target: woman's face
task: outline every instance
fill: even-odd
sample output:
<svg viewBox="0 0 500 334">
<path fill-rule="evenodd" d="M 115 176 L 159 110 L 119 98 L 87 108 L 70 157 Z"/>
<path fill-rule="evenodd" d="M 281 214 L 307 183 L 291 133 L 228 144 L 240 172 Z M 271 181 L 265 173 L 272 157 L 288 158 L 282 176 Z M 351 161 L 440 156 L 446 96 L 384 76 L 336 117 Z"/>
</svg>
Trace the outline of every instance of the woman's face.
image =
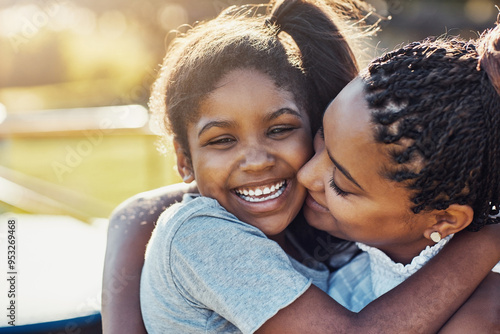
<svg viewBox="0 0 500 334">
<path fill-rule="evenodd" d="M 297 182 L 297 172 L 312 155 L 312 140 L 309 119 L 305 111 L 298 106 L 291 93 L 276 86 L 269 76 L 253 70 L 234 70 L 223 77 L 217 86 L 201 104 L 197 121 L 188 125 L 188 139 L 191 156 L 192 168 L 199 190 L 202 195 L 217 199 L 222 206 L 241 220 L 255 226 L 270 236 L 280 233 L 293 219 L 301 209 L 307 190 Z"/>
<path fill-rule="evenodd" d="M 310 191 L 303 211 L 310 224 L 335 236 L 349 240 L 358 241 L 379 248 L 396 261 L 405 261 L 413 257 L 431 243 L 424 236 L 424 230 L 434 223 L 431 213 L 413 214 L 410 209 L 410 192 L 399 183 L 389 180 L 381 175 L 390 161 L 384 144 L 375 143 L 371 120 L 371 115 L 365 100 L 362 80 L 356 79 L 343 90 L 327 109 L 323 121 L 323 139 L 320 133 L 314 138 L 315 155 L 299 172 L 299 181 Z"/>
</svg>

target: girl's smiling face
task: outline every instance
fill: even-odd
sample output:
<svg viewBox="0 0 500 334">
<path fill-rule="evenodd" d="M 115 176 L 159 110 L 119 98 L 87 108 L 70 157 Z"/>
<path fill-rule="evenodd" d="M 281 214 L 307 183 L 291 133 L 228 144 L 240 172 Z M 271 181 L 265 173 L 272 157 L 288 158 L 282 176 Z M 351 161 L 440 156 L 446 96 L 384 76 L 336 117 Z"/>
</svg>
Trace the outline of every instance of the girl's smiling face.
<svg viewBox="0 0 500 334">
<path fill-rule="evenodd" d="M 410 192 L 402 184 L 387 179 L 381 175 L 390 160 L 384 145 L 375 142 L 371 119 L 371 114 L 365 101 L 362 81 L 358 79 L 348 85 L 338 96 L 327 109 L 323 121 L 324 136 L 317 135 L 315 139 L 315 156 L 304 166 L 299 175 L 299 180 L 308 188 L 309 193 L 304 210 L 305 215 L 310 224 L 335 236 L 349 240 L 359 241 L 379 248 L 395 260 L 404 262 L 412 258 L 428 245 L 432 243 L 425 237 L 432 232 L 431 227 L 436 223 L 434 214 L 430 212 L 415 214 L 411 213 Z"/>
<path fill-rule="evenodd" d="M 179 170 L 185 176 L 192 173 L 202 195 L 216 199 L 223 207 L 241 220 L 258 228 L 267 235 L 272 236 L 281 233 L 297 214 L 302 206 L 306 193 L 305 188 L 297 182 L 296 176 L 299 169 L 312 155 L 312 142 L 309 119 L 305 111 L 296 102 L 292 93 L 277 87 L 270 77 L 257 71 L 245 69 L 238 69 L 230 72 L 221 79 L 216 88 L 202 102 L 198 111 L 199 117 L 196 121 L 189 124 L 187 129 L 191 162 L 177 149 Z"/>
</svg>

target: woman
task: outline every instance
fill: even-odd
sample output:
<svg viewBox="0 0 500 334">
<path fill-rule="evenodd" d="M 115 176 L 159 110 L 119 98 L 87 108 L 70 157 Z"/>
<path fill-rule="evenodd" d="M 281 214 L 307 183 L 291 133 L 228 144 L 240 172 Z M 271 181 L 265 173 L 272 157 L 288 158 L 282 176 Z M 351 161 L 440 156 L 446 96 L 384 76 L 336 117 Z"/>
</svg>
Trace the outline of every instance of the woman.
<svg viewBox="0 0 500 334">
<path fill-rule="evenodd" d="M 499 99 L 500 59 L 497 47 L 500 36 L 500 26 L 475 41 L 466 41 L 459 38 L 428 40 L 412 43 L 372 61 L 368 68 L 343 89 L 327 109 L 323 119 L 323 127 L 315 141 L 316 155 L 300 170 L 299 179 L 310 191 L 304 210 L 312 225 L 335 236 L 355 241 L 364 252 L 331 276 L 330 283 L 330 295 L 353 311 L 359 311 L 370 302 L 393 288 L 417 271 L 446 245 L 453 236 L 464 230 L 477 231 L 488 225 L 499 223 L 500 184 L 498 170 L 500 163 Z M 330 220 L 310 219 L 313 212 L 326 212 L 332 216 Z M 492 273 L 490 279 L 498 279 L 500 275 Z"/>
</svg>

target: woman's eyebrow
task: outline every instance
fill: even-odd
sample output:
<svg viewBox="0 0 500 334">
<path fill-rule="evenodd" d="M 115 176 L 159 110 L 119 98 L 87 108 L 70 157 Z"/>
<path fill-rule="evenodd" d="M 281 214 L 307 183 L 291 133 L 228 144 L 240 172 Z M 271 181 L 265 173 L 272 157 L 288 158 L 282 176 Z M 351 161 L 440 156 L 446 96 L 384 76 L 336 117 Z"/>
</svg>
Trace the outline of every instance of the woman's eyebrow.
<svg viewBox="0 0 500 334">
<path fill-rule="evenodd" d="M 343 166 L 334 159 L 328 150 L 327 148 L 326 151 L 329 157 L 332 162 L 336 167 L 342 174 L 359 188 L 364 191 L 363 187 L 362 187 Z"/>
<path fill-rule="evenodd" d="M 198 133 L 198 137 L 199 137 L 205 132 L 214 127 L 227 128 L 234 126 L 234 122 L 228 121 L 210 121 L 203 126 Z"/>
<path fill-rule="evenodd" d="M 284 114 L 290 114 L 302 119 L 303 117 L 298 111 L 288 108 L 282 108 L 278 110 L 267 115 L 265 118 L 266 121 L 271 121 L 275 119 Z"/>
</svg>

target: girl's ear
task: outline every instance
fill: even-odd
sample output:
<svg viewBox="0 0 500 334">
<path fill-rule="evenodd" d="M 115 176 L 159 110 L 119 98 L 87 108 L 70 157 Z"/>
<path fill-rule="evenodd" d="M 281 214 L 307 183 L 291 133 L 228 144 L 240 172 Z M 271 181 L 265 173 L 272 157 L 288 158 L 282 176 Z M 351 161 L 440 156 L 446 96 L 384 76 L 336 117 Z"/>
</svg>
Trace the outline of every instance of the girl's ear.
<svg viewBox="0 0 500 334">
<path fill-rule="evenodd" d="M 458 232 L 466 228 L 473 220 L 474 212 L 472 208 L 468 205 L 451 204 L 446 210 L 437 211 L 434 217 L 435 223 L 424 231 L 424 236 L 428 239 L 435 241 L 437 235 L 435 232 L 439 233 L 439 237 L 443 238 L 447 236 Z M 434 233 L 433 237 L 430 236 Z"/>
<path fill-rule="evenodd" d="M 190 160 L 181 146 L 175 139 L 174 142 L 174 147 L 177 159 L 177 166 L 178 172 L 182 178 L 185 183 L 192 183 L 195 179 L 194 173 L 191 164 Z"/>
</svg>

